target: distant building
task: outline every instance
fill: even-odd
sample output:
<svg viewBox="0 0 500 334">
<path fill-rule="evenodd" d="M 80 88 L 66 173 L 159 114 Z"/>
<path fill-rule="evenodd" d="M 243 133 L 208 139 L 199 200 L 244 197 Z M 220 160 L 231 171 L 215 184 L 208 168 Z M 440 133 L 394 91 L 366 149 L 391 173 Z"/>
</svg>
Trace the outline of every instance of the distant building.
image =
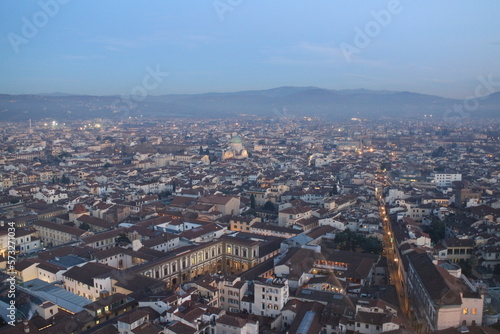
<svg viewBox="0 0 500 334">
<path fill-rule="evenodd" d="M 224 160 L 231 159 L 244 159 L 248 158 L 248 153 L 246 149 L 244 147 L 242 143 L 242 138 L 239 136 L 234 136 L 231 141 L 231 146 L 226 150 L 223 153 L 222 159 Z"/>
<path fill-rule="evenodd" d="M 462 174 L 456 173 L 437 173 L 435 174 L 434 175 L 434 183 L 439 187 L 447 187 L 452 185 L 452 182 L 457 181 L 462 181 Z"/>
</svg>

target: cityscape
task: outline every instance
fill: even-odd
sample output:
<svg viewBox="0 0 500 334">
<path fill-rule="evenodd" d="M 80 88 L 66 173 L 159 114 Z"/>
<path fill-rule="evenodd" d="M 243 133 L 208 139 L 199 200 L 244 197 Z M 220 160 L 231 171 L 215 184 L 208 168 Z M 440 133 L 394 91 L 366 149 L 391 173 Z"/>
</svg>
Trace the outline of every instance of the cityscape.
<svg viewBox="0 0 500 334">
<path fill-rule="evenodd" d="M 293 0 L 127 1 L 40 0 L 0 2 L 0 334 L 500 334 L 500 26 L 498 1 L 428 0 L 315 1 L 308 3 Z"/>
<path fill-rule="evenodd" d="M 237 119 L 150 119 L 128 118 L 116 123 L 99 118 L 83 122 L 39 121 L 22 124 L 2 124 L 1 222 L 1 244 L 3 276 L 14 274 L 16 285 L 15 327 L 4 326 L 4 332 L 20 331 L 56 333 L 151 333 L 286 333 L 382 333 L 390 331 L 423 333 L 464 326 L 485 326 L 497 323 L 500 310 L 498 224 L 500 218 L 498 149 L 500 138 L 497 120 L 466 120 L 458 129 L 427 119 L 410 121 L 354 119 L 339 123 L 304 117 L 280 117 L 249 117 Z M 15 226 L 15 267 L 10 270 L 9 265 L 11 227 Z M 2 302 L 8 311 L 9 284 L 3 287 Z M 2 315 L 9 323 L 8 313 Z"/>
</svg>

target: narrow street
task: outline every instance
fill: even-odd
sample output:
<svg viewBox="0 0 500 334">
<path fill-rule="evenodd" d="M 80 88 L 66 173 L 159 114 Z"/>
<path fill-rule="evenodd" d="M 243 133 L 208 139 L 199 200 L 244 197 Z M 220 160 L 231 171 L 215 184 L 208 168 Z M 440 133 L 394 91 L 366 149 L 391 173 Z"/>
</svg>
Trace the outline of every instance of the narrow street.
<svg viewBox="0 0 500 334">
<path fill-rule="evenodd" d="M 409 315 L 409 302 L 403 287 L 403 280 L 398 269 L 399 264 L 399 260 L 396 253 L 396 247 L 391 230 L 390 221 L 385 208 L 385 204 L 382 197 L 378 195 L 379 203 L 379 212 L 383 227 L 384 232 L 383 241 L 384 248 L 383 255 L 386 256 L 388 265 L 389 283 L 395 286 L 398 296 L 401 309 L 405 315 Z"/>
</svg>

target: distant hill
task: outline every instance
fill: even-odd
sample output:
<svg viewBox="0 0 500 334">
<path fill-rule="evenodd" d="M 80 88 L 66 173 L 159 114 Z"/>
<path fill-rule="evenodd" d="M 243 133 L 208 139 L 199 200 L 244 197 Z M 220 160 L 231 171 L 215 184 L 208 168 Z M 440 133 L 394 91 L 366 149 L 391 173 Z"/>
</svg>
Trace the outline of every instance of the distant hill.
<svg viewBox="0 0 500 334">
<path fill-rule="evenodd" d="M 329 119 L 344 119 L 357 116 L 370 118 L 391 117 L 421 118 L 425 114 L 432 114 L 437 118 L 448 112 L 455 104 L 462 105 L 465 101 L 409 92 L 389 91 L 376 91 L 363 89 L 331 90 L 314 87 L 279 87 L 265 90 L 244 91 L 227 93 L 180 94 L 149 96 L 139 102 L 135 102 L 133 96 L 127 99 L 117 96 L 104 96 L 70 95 L 62 93 L 31 95 L 14 95 L 0 94 L 0 121 L 23 121 L 30 119 L 37 120 L 47 118 L 62 120 L 100 118 L 119 118 L 143 116 L 200 117 L 229 117 L 243 114 L 274 117 L 303 116 L 317 116 Z M 500 117 L 500 91 L 480 100 L 479 108 L 469 113 L 471 117 Z"/>
</svg>

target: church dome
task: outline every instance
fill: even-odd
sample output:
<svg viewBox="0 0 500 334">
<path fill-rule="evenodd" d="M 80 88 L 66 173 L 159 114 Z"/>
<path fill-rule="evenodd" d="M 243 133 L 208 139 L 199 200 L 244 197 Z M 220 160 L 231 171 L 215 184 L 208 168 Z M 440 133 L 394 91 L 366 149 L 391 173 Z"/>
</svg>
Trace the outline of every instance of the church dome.
<svg viewBox="0 0 500 334">
<path fill-rule="evenodd" d="M 233 136 L 231 142 L 234 144 L 241 144 L 242 142 L 242 138 L 239 136 Z"/>
</svg>

